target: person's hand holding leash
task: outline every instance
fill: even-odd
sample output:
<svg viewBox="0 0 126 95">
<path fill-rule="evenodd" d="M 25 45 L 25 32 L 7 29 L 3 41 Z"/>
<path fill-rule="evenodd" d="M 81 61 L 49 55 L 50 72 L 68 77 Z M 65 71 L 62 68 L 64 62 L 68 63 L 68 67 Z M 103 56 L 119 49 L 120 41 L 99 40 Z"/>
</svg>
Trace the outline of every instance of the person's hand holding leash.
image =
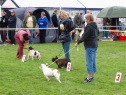
<svg viewBox="0 0 126 95">
<path fill-rule="evenodd" d="M 59 39 L 58 41 L 57 39 L 57 43 L 60 43 Z"/>
<path fill-rule="evenodd" d="M 78 45 L 78 43 L 76 43 L 75 46 L 76 48 Z"/>
</svg>

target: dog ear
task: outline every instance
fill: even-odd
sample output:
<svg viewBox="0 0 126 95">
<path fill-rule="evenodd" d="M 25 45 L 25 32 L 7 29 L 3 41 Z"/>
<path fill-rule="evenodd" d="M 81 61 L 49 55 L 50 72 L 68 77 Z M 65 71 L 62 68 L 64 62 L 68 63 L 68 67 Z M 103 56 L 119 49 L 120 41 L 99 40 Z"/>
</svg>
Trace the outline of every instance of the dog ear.
<svg viewBox="0 0 126 95">
<path fill-rule="evenodd" d="M 52 58 L 52 62 L 56 61 L 55 60 L 55 58 Z"/>
<path fill-rule="evenodd" d="M 29 46 L 30 49 L 35 49 L 33 47 Z"/>
</svg>

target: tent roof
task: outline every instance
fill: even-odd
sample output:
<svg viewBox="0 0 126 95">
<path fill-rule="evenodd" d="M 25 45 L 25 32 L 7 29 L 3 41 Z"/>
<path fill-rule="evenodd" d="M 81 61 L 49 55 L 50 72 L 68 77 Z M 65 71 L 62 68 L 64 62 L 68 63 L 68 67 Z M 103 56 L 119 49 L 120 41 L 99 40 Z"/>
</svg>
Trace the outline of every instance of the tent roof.
<svg viewBox="0 0 126 95">
<path fill-rule="evenodd" d="M 4 0 L 2 3 L 2 8 L 19 8 L 19 7 L 15 2 L 14 0 Z"/>
<path fill-rule="evenodd" d="M 2 3 L 2 8 L 10 8 L 25 7 L 59 7 L 63 8 L 61 7 L 66 8 L 86 8 L 84 7 L 89 8 L 103 8 L 113 6 L 125 6 L 125 0 L 121 0 L 115 1 L 116 0 L 111 0 L 111 2 L 110 4 L 110 0 L 15 0 L 15 3 L 14 0 L 5 0 L 3 4 Z"/>
<path fill-rule="evenodd" d="M 84 7 L 89 8 L 103 8 L 111 6 L 125 6 L 125 2 L 126 2 L 125 0 L 118 0 L 114 1 L 116 0 L 111 0 L 111 3 L 110 0 L 23 0 L 25 1 L 21 0 L 15 0 L 20 7 L 58 7 L 62 6 L 60 7 L 71 8 L 86 8 Z M 79 1 L 83 4 L 81 4 L 77 1 Z"/>
</svg>

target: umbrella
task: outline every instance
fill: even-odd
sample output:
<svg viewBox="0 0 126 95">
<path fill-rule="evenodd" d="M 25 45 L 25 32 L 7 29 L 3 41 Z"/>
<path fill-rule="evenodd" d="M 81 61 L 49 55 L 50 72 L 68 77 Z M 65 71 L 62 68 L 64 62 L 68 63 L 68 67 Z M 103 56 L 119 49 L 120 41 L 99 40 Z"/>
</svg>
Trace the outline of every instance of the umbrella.
<svg viewBox="0 0 126 95">
<path fill-rule="evenodd" d="M 126 16 L 126 7 L 117 6 L 113 6 L 111 7 L 107 7 L 101 10 L 97 16 L 99 18 L 125 18 Z"/>
</svg>

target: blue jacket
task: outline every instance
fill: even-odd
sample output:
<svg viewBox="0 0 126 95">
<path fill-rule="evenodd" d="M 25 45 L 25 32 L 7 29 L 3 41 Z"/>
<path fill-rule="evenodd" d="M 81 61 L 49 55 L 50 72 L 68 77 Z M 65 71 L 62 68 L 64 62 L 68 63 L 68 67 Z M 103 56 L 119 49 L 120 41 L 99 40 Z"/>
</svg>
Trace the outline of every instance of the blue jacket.
<svg viewBox="0 0 126 95">
<path fill-rule="evenodd" d="M 38 20 L 39 29 L 40 28 L 46 28 L 47 27 L 48 21 L 47 17 L 45 16 L 44 18 L 40 17 Z M 40 24 L 41 23 L 43 24 Z"/>
</svg>

